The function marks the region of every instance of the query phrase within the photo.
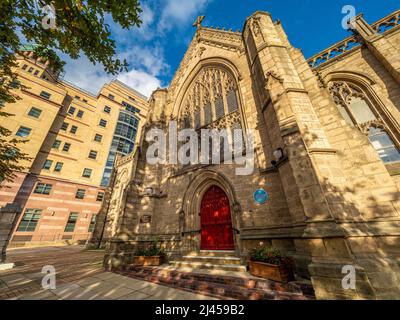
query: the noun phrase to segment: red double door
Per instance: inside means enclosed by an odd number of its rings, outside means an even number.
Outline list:
[[[228,197],[222,189],[216,186],[213,186],[207,190],[203,197],[201,204],[201,250],[234,250],[234,245],[232,223]]]

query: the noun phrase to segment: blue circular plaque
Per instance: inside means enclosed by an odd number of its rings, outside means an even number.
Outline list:
[[[267,202],[269,198],[269,194],[263,189],[258,189],[258,190],[254,192],[253,197],[256,202],[260,204],[263,204]]]

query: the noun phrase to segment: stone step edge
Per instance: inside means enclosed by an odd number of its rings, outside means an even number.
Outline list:
[[[228,257],[206,256],[195,256],[185,255],[187,256],[182,256],[182,258],[189,259],[205,259],[222,260],[226,260],[239,261],[242,259],[235,257]]]
[[[194,293],[200,294],[208,296],[222,300],[228,300],[227,297],[211,293],[207,293],[193,290],[191,289],[175,286],[158,280],[158,277],[153,276],[148,278],[141,275],[137,275],[136,273],[132,273],[131,271],[124,271],[116,270],[112,272],[135,279],[150,282],[156,284],[162,285],[166,287],[178,288],[178,289],[189,292]],[[156,278],[157,280],[152,279],[152,278]]]
[[[233,276],[202,274],[192,273],[187,271],[171,270],[167,270],[156,267],[143,267],[133,266],[129,270],[143,274],[151,275],[161,277],[159,276],[165,277],[167,275],[174,278],[182,276],[188,280],[193,280],[221,284],[223,280],[226,284],[240,287],[244,289],[252,289],[282,292],[297,294],[302,294],[309,297],[315,297],[314,289],[310,285],[297,283],[286,283],[282,284],[271,280],[266,279],[233,277]],[[271,285],[275,285],[273,289],[269,289],[262,286],[263,283]],[[253,284],[250,288],[249,284]]]
[[[205,282],[206,281],[188,280],[178,280],[170,281],[167,277],[153,276],[147,276],[143,277],[143,275],[132,272],[120,272],[124,275],[129,277],[146,281],[191,292],[206,295],[220,299],[224,299],[255,300],[275,300],[281,298],[289,299],[294,298],[305,300],[314,299],[303,294],[288,292],[283,292],[259,289],[248,289],[244,291],[242,287],[238,286]],[[214,291],[223,290],[223,294],[214,293]]]
[[[229,264],[216,264],[192,261],[184,261],[174,260],[176,261],[171,261],[168,263],[173,264],[193,265],[195,265],[201,267],[203,266],[209,268],[207,267],[218,269],[218,268],[237,269],[242,269],[246,270],[246,266],[241,265]]]

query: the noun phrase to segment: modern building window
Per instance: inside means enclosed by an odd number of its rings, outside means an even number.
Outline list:
[[[96,214],[93,214],[92,216],[88,230],[88,232],[93,232],[95,228],[96,220]]]
[[[37,108],[33,107],[32,107],[29,112],[28,115],[29,116],[35,118],[39,118],[42,112],[43,111]]]
[[[63,123],[61,127],[61,130],[64,131],[66,131],[69,125],[68,123],[64,122]]]
[[[78,127],[73,125],[70,130],[70,133],[75,134],[76,134]]]
[[[34,191],[35,194],[40,194],[49,195],[51,192],[52,186],[51,184],[41,183],[37,183],[36,187]]]
[[[99,123],[99,127],[100,126],[105,128],[107,125],[107,121],[103,119],[101,119]]]
[[[105,106],[104,108],[104,112],[109,114],[111,112],[111,108],[109,106]]]
[[[94,138],[94,141],[99,142],[103,141],[102,140],[102,138],[103,136],[99,134],[96,134]]]
[[[76,199],[84,199],[85,195],[85,189],[78,189],[75,196]]]
[[[103,201],[104,197],[104,192],[98,192],[97,196],[96,201],[101,202]]]
[[[40,96],[45,99],[50,99],[51,95],[51,94],[45,91],[41,91]]]
[[[73,232],[75,228],[78,217],[78,213],[74,212],[71,212],[68,219],[64,232]]]
[[[79,118],[82,118],[84,113],[84,111],[80,110],[79,110],[77,114],[78,119]]]
[[[63,165],[63,163],[59,162],[57,162],[54,169],[55,172],[61,172]]]
[[[26,209],[19,225],[17,229],[17,232],[34,232],[39,221],[41,216],[42,210],[38,209]]]
[[[92,169],[85,168],[83,172],[82,177],[89,178],[90,178],[92,173]]]
[[[61,144],[61,141],[59,140],[55,140],[52,146],[52,149],[56,149],[58,150]]]
[[[133,151],[135,143],[137,133],[137,129],[139,125],[139,119],[132,114],[128,113],[125,111],[121,111],[119,115],[117,124],[112,141],[111,148],[109,153],[101,182],[101,186],[106,187],[109,185],[113,166],[117,154],[125,155],[129,154]]]
[[[16,136],[23,137],[28,137],[30,134],[32,129],[27,127],[21,126],[18,130],[16,134]]]
[[[89,157],[91,159],[95,160],[97,157],[98,152],[93,150],[90,150],[88,158]]]
[[[69,143],[65,143],[63,149],[64,152],[68,152],[70,150],[71,144]]]
[[[111,94],[109,94],[108,97],[109,99],[114,100],[115,98],[115,96]]]
[[[126,111],[133,113],[140,113],[140,109],[139,109],[124,101],[122,101],[122,105],[124,106]]]
[[[46,160],[43,166],[43,169],[48,170],[50,170],[51,167],[53,162],[52,160]]]
[[[74,115],[74,114],[76,110],[76,108],[72,106],[71,106],[68,111],[69,116],[70,115]]]

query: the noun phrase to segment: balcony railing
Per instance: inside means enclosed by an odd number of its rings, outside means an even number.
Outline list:
[[[350,36],[342,41],[315,55],[308,60],[309,65],[313,68],[316,68],[330,61],[354,50],[360,46],[360,42],[356,36]],[[378,21],[371,25],[376,32],[380,34],[384,34],[388,32],[394,28],[400,26],[400,10],[398,10]]]

